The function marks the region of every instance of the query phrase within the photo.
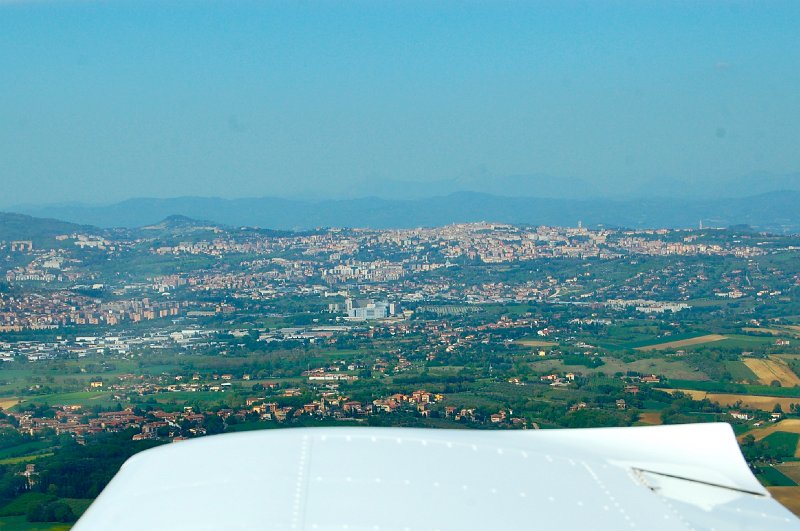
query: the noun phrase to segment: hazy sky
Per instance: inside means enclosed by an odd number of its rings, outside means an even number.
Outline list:
[[[800,169],[800,1],[779,2],[498,2],[215,2],[183,1],[29,2],[0,0],[0,207],[18,203],[68,201],[106,202],[137,196],[214,195],[218,196],[285,195],[304,190],[337,190],[368,179],[437,180],[484,172],[491,175],[546,174],[559,178],[581,178],[598,185],[668,178],[719,180],[754,172],[791,173]]]

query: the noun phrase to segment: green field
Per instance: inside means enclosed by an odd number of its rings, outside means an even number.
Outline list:
[[[34,492],[26,492],[5,505],[0,510],[0,516],[6,516],[25,515],[30,507],[44,502],[48,502],[57,499],[56,497],[44,493]]]
[[[0,459],[4,459],[15,458],[32,454],[48,449],[52,446],[51,442],[47,440],[37,440],[23,443],[0,450]]]
[[[691,333],[666,335],[664,336],[642,340],[623,343],[618,346],[618,349],[633,349],[657,345],[696,338],[705,336],[710,334],[710,332],[701,331],[689,332]]]
[[[68,531],[72,526],[71,524],[55,523],[38,523],[28,522],[24,516],[10,516],[6,517],[0,517],[0,531]]]
[[[145,395],[143,402],[147,402],[151,398],[160,404],[171,404],[180,405],[188,403],[221,404],[228,406],[240,404],[244,401],[235,390],[222,392],[200,391],[194,392],[186,391],[169,392]]]
[[[15,457],[0,459],[0,465],[9,465],[30,462],[40,458],[53,456],[53,452],[40,454],[28,455],[19,457]]]
[[[18,411],[26,404],[36,404],[41,405],[46,404],[51,406],[60,405],[79,405],[85,407],[90,407],[94,405],[99,405],[105,407],[110,407],[115,403],[111,398],[111,393],[107,392],[100,392],[80,391],[78,392],[50,394],[24,398],[24,401],[17,405],[11,410]]]
[[[75,515],[79,517],[85,512],[94,500],[92,499],[68,498],[63,498],[60,500],[69,505]]]
[[[797,486],[797,483],[787,476],[775,468],[770,466],[767,466],[758,468],[757,476],[760,481],[767,486],[774,486],[778,487],[783,486]]]
[[[666,387],[677,389],[682,389],[702,391],[713,393],[743,394],[791,398],[800,398],[800,388],[776,387],[760,385],[750,385],[729,383],[712,381],[706,381],[675,379],[670,379]]]
[[[741,361],[726,361],[724,363],[725,367],[732,377],[737,382],[746,382],[750,383],[759,381],[754,373]]]
[[[797,450],[798,442],[800,439],[800,434],[781,431],[777,431],[770,434],[762,440],[763,443],[769,445],[769,447],[780,452],[781,455],[788,456],[793,456]]]
[[[702,337],[714,333],[709,331],[699,330],[680,334],[662,335],[648,334],[646,327],[631,327],[630,331],[623,329],[615,331],[609,328],[609,337],[593,341],[587,337],[587,341],[612,351],[629,350]],[[711,343],[705,342],[694,345],[687,345],[678,347],[682,350],[695,350],[711,346],[724,349],[737,348],[745,349],[760,346],[769,345],[776,339],[771,336],[757,336],[741,334],[725,334],[726,338]]]
[[[72,524],[56,523],[36,523],[26,521],[26,515],[33,506],[54,501],[59,501],[68,505],[76,517],[80,517],[94,500],[89,499],[59,498],[48,494],[36,492],[26,492],[0,508],[0,531],[5,530],[27,529],[36,530],[44,529],[53,530],[69,529]]]
[[[634,371],[644,374],[657,374],[682,380],[704,379],[709,377],[704,373],[697,371],[681,358],[649,357],[626,362],[617,357],[603,356],[604,365],[595,368],[581,367],[579,371],[583,374],[594,374],[598,373],[611,374],[618,372]],[[555,371],[562,372],[568,370],[562,360],[558,358],[542,358],[531,363],[532,369],[538,372]]]
[[[774,343],[775,338],[771,336],[754,336],[739,334],[725,334],[728,339],[721,340],[712,344],[716,348],[722,348],[726,349],[735,348],[749,349],[758,346],[768,345]],[[701,346],[699,345],[693,348]]]
[[[708,308],[723,307],[731,305],[731,301],[717,298],[713,299],[709,298],[702,298],[698,299],[695,299],[687,302],[689,305],[694,307],[701,308]]]

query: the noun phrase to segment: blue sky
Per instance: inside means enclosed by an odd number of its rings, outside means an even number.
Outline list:
[[[675,179],[715,183],[756,172],[780,174],[800,172],[800,31],[800,2],[313,2],[127,2],[0,2],[0,207],[21,203],[114,201],[130,197],[196,195],[232,197],[313,193],[330,196],[368,180],[440,180],[472,175],[546,174],[556,179],[582,179],[602,190],[620,191],[644,183]]]

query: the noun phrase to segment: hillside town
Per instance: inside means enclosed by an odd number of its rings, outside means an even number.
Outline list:
[[[66,326],[113,326],[163,319],[216,315],[249,303],[265,303],[292,297],[325,297],[349,293],[403,303],[426,301],[449,301],[473,304],[529,301],[610,303],[609,299],[655,299],[654,311],[687,301],[709,282],[702,258],[742,258],[742,269],[728,272],[711,286],[714,296],[736,298],[755,291],[761,296],[778,296],[782,293],[766,282],[759,286],[756,280],[774,276],[758,270],[755,257],[786,251],[790,246],[779,240],[748,235],[742,238],[724,238],[724,232],[667,230],[627,231],[604,229],[541,227],[526,228],[500,224],[474,223],[427,229],[403,230],[320,230],[313,233],[263,235],[256,231],[193,226],[148,236],[147,230],[104,236],[85,234],[57,235],[49,245],[36,245],[31,241],[0,242],[0,253],[7,252],[5,279],[12,292],[0,292],[0,331],[57,329]],[[469,270],[505,264],[525,272],[502,279],[469,277]],[[603,274],[603,265],[623,262],[631,269],[631,277],[622,285],[613,286]],[[526,270],[525,265],[548,260],[573,260],[567,271]],[[635,271],[636,258],[666,257],[672,260],[658,270]],[[176,267],[170,274],[159,274],[157,265],[171,258]],[[661,278],[670,278],[670,286],[662,286]],[[198,258],[186,263],[186,255]]]
[[[762,481],[779,468],[787,479],[795,434],[785,432],[800,416],[800,238],[736,228],[628,230],[599,227],[533,227],[481,222],[410,230],[325,229],[297,232],[225,227],[173,217],[152,227],[49,234],[0,242],[0,394],[0,469],[13,497],[45,489],[74,496],[73,481],[52,476],[77,477],[62,455],[94,455],[110,440],[116,455],[208,435],[263,429],[314,426],[395,426],[505,430],[651,425],[696,422],[728,422],[734,427],[753,470]],[[777,430],[788,443],[779,447],[758,439],[765,430]],[[99,480],[79,492],[79,497],[96,497]]]

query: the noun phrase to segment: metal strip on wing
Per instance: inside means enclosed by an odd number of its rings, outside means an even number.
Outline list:
[[[646,479],[639,474],[643,473],[691,482],[717,488],[729,490],[743,493],[759,497],[766,498],[764,494],[750,490],[714,483],[676,475],[639,468],[633,468],[633,469],[645,483]]]

